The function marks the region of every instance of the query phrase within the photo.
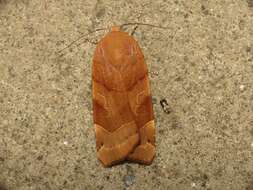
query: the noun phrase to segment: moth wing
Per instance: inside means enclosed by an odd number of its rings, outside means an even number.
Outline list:
[[[129,160],[147,164],[151,163],[155,155],[155,127],[153,110],[152,103],[152,97],[151,97],[147,66],[140,48],[136,42],[134,45],[134,49],[133,56],[136,55],[136,64],[134,68],[135,79],[131,88],[128,93],[129,95],[129,102],[131,106],[132,112],[134,113],[135,119],[137,125],[139,130],[140,140],[139,144],[132,153],[128,155],[127,159]]]

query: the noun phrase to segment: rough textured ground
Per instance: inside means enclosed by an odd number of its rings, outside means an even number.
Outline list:
[[[123,189],[220,190],[253,190],[253,0],[163,0],[117,0],[94,1],[86,0],[0,0],[0,189],[13,190],[44,190]],[[169,27],[166,30],[144,26],[139,26],[134,35],[142,47],[149,68],[157,130],[157,156],[152,165],[148,167],[136,164],[122,164],[109,169],[104,169],[96,158],[94,133],[92,123],[91,90],[91,62],[95,45],[91,43],[100,39],[107,31],[101,31],[90,35],[59,54],[55,53],[87,31],[129,22],[140,22]],[[164,112],[160,102],[164,98],[168,103],[169,113]],[[124,28],[130,33],[134,26]]]

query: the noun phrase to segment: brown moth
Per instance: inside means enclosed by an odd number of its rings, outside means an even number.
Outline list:
[[[151,164],[155,154],[155,130],[154,117],[148,75],[148,71],[143,54],[136,40],[125,32],[120,31],[119,27],[114,26],[108,34],[100,40],[96,47],[93,59],[92,72],[93,117],[95,129],[97,156],[105,167],[111,166],[125,160],[146,164]]]

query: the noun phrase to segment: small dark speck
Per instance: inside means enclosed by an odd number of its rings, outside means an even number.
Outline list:
[[[206,187],[206,181],[202,182],[201,186],[204,187]]]
[[[42,160],[43,159],[43,155],[41,155],[37,157],[37,160]]]
[[[251,128],[250,133],[253,137],[253,129],[252,130]]]
[[[248,6],[248,7],[253,8],[253,0],[247,0]]]
[[[184,16],[185,19],[189,17],[189,14],[187,12]]]
[[[182,81],[184,79],[180,76],[177,76],[175,79],[175,81],[179,82],[177,81]]]
[[[203,178],[204,180],[208,180],[208,176],[205,174],[203,174]]]
[[[158,130],[159,134],[163,135],[164,134],[164,130],[159,130],[159,132]]]
[[[246,48],[246,52],[249,53],[251,52],[251,48],[247,46]]]
[[[0,161],[3,162],[5,159],[2,157],[0,157]]]
[[[203,4],[201,7],[201,12],[202,10],[203,14],[208,15],[209,13],[209,12]]]
[[[244,20],[240,20],[239,23],[239,29],[242,30],[245,28],[245,21]]]

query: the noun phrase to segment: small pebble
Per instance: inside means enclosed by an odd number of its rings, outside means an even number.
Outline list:
[[[129,187],[129,186],[133,185],[133,184],[135,180],[135,176],[131,174],[129,175],[124,176],[123,180],[125,184],[125,185]]]
[[[245,88],[245,86],[244,85],[240,85],[240,89],[242,92]]]

